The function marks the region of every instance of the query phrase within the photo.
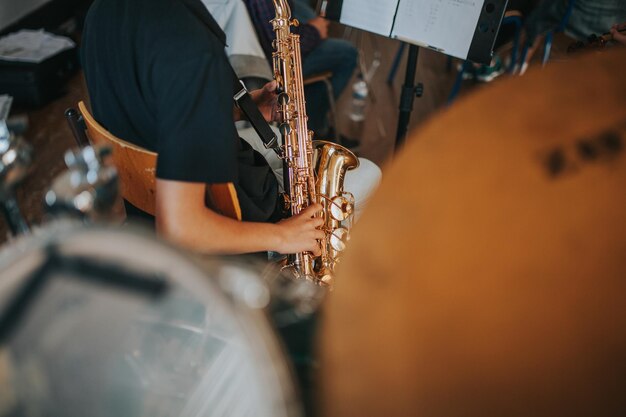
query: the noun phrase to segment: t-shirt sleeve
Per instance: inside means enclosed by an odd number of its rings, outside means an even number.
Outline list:
[[[153,73],[152,87],[157,91],[157,149],[158,155],[156,176],[161,179],[191,182],[217,183],[234,182],[237,178],[237,161],[236,150],[238,137],[233,119],[232,78],[232,71],[225,55],[204,52],[180,61],[169,59],[165,62],[158,63]]]

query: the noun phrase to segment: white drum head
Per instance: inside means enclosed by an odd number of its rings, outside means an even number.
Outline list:
[[[57,416],[268,416],[300,416],[287,367],[278,344],[262,309],[269,301],[269,292],[253,268],[221,260],[208,263],[205,272],[170,248],[145,235],[127,231],[96,228],[80,229],[63,227],[44,231],[41,236],[26,238],[0,257],[0,307],[4,314],[0,323],[0,392],[0,415]],[[41,285],[20,303],[22,310],[8,318],[6,313],[19,291],[34,279],[46,260],[50,247],[54,247],[60,260],[40,279]],[[7,323],[16,323],[12,329]]]

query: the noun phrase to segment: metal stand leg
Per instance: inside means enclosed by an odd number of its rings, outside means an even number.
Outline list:
[[[415,86],[415,80],[419,51],[419,47],[415,45],[410,45],[406,73],[405,82],[402,89],[399,109],[400,111],[398,122],[396,141],[396,150],[398,150],[404,143],[413,106],[415,97],[420,97],[423,93],[423,85],[420,83]]]

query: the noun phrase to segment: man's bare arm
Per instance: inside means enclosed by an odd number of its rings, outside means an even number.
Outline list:
[[[266,223],[240,222],[221,215],[205,207],[205,184],[163,180],[156,179],[156,223],[158,233],[177,244],[202,253],[233,254],[274,250],[283,253],[292,253],[310,251],[319,254],[319,246],[316,239],[323,239],[323,231],[316,229],[323,224],[322,219],[312,217],[322,206],[316,205],[310,207],[298,216],[282,221],[276,224]]]

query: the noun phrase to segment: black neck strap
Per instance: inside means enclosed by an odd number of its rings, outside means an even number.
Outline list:
[[[277,137],[255,104],[242,81],[239,80],[233,69],[234,85],[233,84],[234,95],[233,97],[236,104],[250,123],[260,138],[267,149],[272,149],[277,150],[279,145],[277,139]]]

